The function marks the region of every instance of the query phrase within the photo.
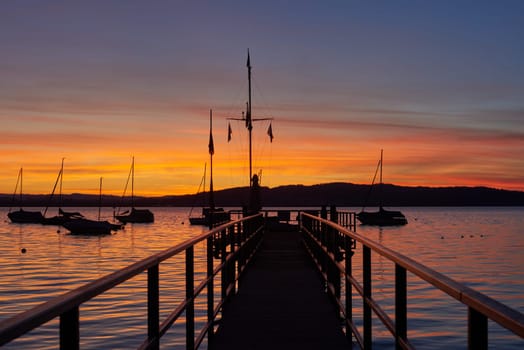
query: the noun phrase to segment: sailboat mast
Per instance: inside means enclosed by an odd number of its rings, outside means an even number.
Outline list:
[[[59,192],[59,208],[61,208],[62,204],[62,187],[63,179],[64,163],[64,159],[66,158],[62,158],[60,174]]]
[[[13,194],[12,199],[12,203],[13,205],[15,202],[15,201],[18,189],[19,183],[21,187],[21,184],[22,168],[20,168],[18,175],[17,180]],[[20,208],[21,210],[21,206],[22,192],[20,189]],[[9,210],[9,212],[10,214],[11,210],[12,204]]]
[[[380,197],[379,201],[380,208],[382,208],[383,188],[382,169],[383,171],[383,149],[381,149],[380,167]]]
[[[133,155],[132,160],[131,173],[132,177],[131,196],[131,207],[134,208],[134,169],[135,159]]]
[[[381,148],[381,152],[380,165],[381,165],[380,168],[380,183],[382,184],[383,181],[382,176],[383,160],[383,151]]]
[[[210,164],[210,177],[209,204],[212,211],[215,207],[214,197],[213,186],[213,164],[214,144],[212,134],[212,111],[210,108],[210,133],[209,142]]]
[[[23,184],[23,168],[20,168],[19,176],[20,180],[20,203],[22,203]]]
[[[101,214],[102,198],[102,183],[103,179],[104,178],[100,177],[99,186],[99,201],[98,216],[98,220],[99,222],[101,218]]]
[[[251,105],[252,107],[251,78],[251,68],[249,50],[248,48],[247,64],[248,72],[248,102],[246,114],[246,126],[248,130],[249,136],[249,178],[250,188],[252,185],[252,128],[253,128],[252,124]]]
[[[207,169],[207,163],[205,163],[204,169],[204,173],[203,178],[201,184],[201,186],[203,181],[203,193],[205,194],[206,185]],[[200,188],[199,186],[199,190],[200,192]]]

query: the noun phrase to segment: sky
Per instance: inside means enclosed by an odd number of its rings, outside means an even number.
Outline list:
[[[190,194],[197,191],[206,167],[209,176],[209,113],[213,109],[213,180],[215,190],[249,185],[248,136],[243,123],[226,118],[241,118],[248,98],[246,58],[249,49],[252,68],[252,117],[274,119],[253,123],[253,173],[261,173],[263,186],[274,187],[291,184],[307,185],[332,182],[371,183],[383,148],[383,182],[407,186],[481,186],[524,191],[524,1],[497,1],[207,1],[78,1],[4,0],[0,6],[0,193],[13,193],[19,168],[24,167],[23,193],[50,193],[64,159],[63,193],[98,193],[101,176],[105,194],[123,194],[132,158],[135,157],[135,194],[148,196]],[[229,122],[233,132],[231,142],[227,141]],[[273,143],[266,133],[271,122]]]

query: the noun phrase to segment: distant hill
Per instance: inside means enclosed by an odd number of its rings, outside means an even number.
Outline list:
[[[383,206],[524,206],[524,192],[503,190],[484,187],[408,187],[385,184],[382,189]],[[362,185],[347,183],[329,183],[309,186],[299,185],[291,185],[272,188],[262,187],[261,192],[262,203],[265,207],[288,206],[316,206],[325,205],[348,206],[378,206],[380,190],[377,186]],[[207,193],[206,194],[188,195],[153,197],[135,197],[135,203],[136,207],[161,206],[201,206],[206,203]],[[239,207],[248,202],[248,187],[243,187],[215,191],[215,201],[217,206],[232,207]],[[99,200],[99,195],[71,194],[63,196],[63,206],[98,206]],[[49,195],[24,195],[24,206],[29,206],[43,207],[47,205],[53,206],[57,205],[56,199],[49,204]],[[122,204],[120,196],[103,196],[102,201],[103,206],[130,206],[129,198]],[[0,194],[0,206],[20,206],[18,202],[12,203],[12,195]]]

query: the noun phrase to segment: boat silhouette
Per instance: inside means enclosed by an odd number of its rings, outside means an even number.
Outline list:
[[[124,191],[122,199],[125,197],[125,193],[128,185],[129,180],[131,177],[131,209],[117,214],[115,216],[116,219],[123,223],[150,223],[154,222],[154,214],[148,209],[136,209],[134,206],[134,170],[135,160],[133,155],[132,162],[130,172]]]
[[[230,220],[230,213],[225,211],[223,208],[216,208],[215,206],[213,184],[213,166],[214,144],[212,133],[212,110],[210,110],[210,128],[209,141],[208,145],[210,157],[210,176],[209,201],[209,207],[203,207],[202,212],[200,216],[190,216],[189,219],[191,225],[202,225],[213,226],[220,223],[226,222]],[[205,167],[203,180],[204,184],[204,193],[205,191],[205,185],[206,169]]]
[[[83,218],[82,214],[78,212],[66,212],[61,208],[62,204],[62,189],[64,166],[64,158],[62,158],[61,168],[59,172],[49,199],[49,204],[52,201],[57,185],[59,185],[59,198],[58,215],[51,217],[46,217],[49,206],[46,207],[44,211],[43,216],[41,223],[44,225],[61,225],[66,222],[75,219]]]
[[[61,225],[68,230],[71,234],[76,235],[108,235],[112,233],[112,231],[116,231],[122,228],[124,224],[114,224],[107,221],[101,221],[102,193],[102,178],[100,178],[99,193],[99,203],[98,220],[93,220],[82,217],[78,218],[79,217],[72,218]]]
[[[41,223],[44,217],[40,211],[27,211],[22,208],[23,188],[23,168],[20,168],[17,179],[13,196],[12,202],[14,203],[18,189],[19,187],[19,192],[20,206],[19,210],[13,211],[9,207],[9,211],[7,215],[11,222],[24,224],[29,223]]]
[[[381,155],[377,170],[380,169],[380,179],[379,183],[380,195],[380,199],[379,210],[374,212],[368,212],[364,211],[364,206],[361,212],[357,213],[357,219],[364,225],[388,226],[403,225],[407,224],[407,220],[405,216],[399,211],[392,211],[384,209],[382,205],[382,192],[383,182],[382,177],[383,155],[383,150],[381,150]],[[371,186],[373,186],[374,180],[376,177],[376,171],[375,175]]]

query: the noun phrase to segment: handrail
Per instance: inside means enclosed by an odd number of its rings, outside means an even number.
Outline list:
[[[194,288],[194,266],[193,247],[207,239],[207,275],[204,282],[208,288],[208,323],[197,338],[199,342],[195,344],[194,329],[187,329],[191,334],[186,334],[186,348],[196,348],[204,338],[205,334],[212,335],[212,324],[222,305],[234,290],[234,286],[245,266],[259,247],[263,225],[263,214],[257,214],[217,226],[202,234],[85,285],[63,294],[8,319],[0,321],[0,347],[55,318],[60,316],[60,348],[65,349],[79,349],[79,308],[82,304],[143,272],[148,271],[147,291],[148,297],[148,337],[140,348],[157,349],[159,345],[159,339],[181,314],[186,310],[186,325],[194,323],[194,300],[204,289],[201,283]],[[186,252],[186,286],[191,286],[191,290],[186,290],[186,298],[160,326],[158,317],[159,309],[159,277],[158,268],[161,263],[183,252]],[[213,293],[213,280],[221,271],[222,298],[217,307],[214,306]],[[222,260],[217,267],[213,268],[213,257],[218,257]]]
[[[488,319],[492,320],[520,337],[524,338],[524,314],[503,304],[401,254],[390,249],[370,239],[329,220],[301,212],[301,229],[304,233],[306,247],[322,273],[327,283],[328,290],[336,300],[341,312],[346,318],[346,333],[349,338],[354,335],[361,348],[371,348],[371,311],[373,311],[395,338],[397,349],[413,349],[407,337],[407,293],[406,270],[444,292],[468,307],[468,345],[470,349],[487,349],[488,339]],[[371,250],[395,263],[395,321],[394,323],[371,296]],[[364,317],[362,337],[352,319],[352,300],[351,285],[362,296]],[[357,241],[363,247],[363,286],[352,275],[352,258]],[[340,277],[342,273],[346,283],[345,306],[341,298]]]

